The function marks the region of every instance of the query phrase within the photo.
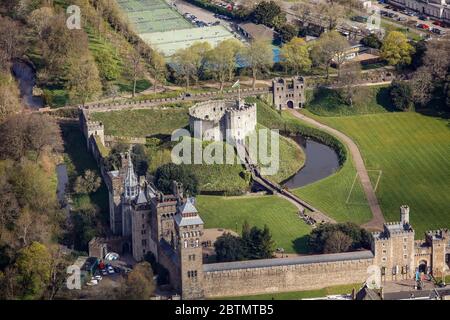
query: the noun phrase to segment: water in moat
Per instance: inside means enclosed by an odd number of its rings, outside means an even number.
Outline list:
[[[37,109],[44,105],[42,97],[33,96],[33,88],[36,83],[36,79],[35,70],[28,64],[22,61],[17,60],[13,64],[12,68],[12,72],[14,76],[19,83],[20,94],[22,98],[23,103],[29,107]]]
[[[306,160],[304,166],[294,175],[282,183],[282,184],[290,189],[302,187],[324,178],[336,172],[340,168],[338,156],[334,149],[326,145],[310,139],[306,139],[301,136],[290,137],[299,144],[303,150],[306,156]]]

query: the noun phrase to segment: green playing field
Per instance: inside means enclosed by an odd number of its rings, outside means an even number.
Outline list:
[[[166,31],[191,28],[195,27],[185,19],[177,11],[173,9],[163,0],[117,0],[118,3],[126,13],[130,21],[134,26],[138,34],[145,33],[161,32]]]

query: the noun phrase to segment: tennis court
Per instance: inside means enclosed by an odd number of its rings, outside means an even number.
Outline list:
[[[186,20],[183,16],[173,9],[163,0],[117,0],[117,2],[127,15],[129,20],[133,25],[138,34],[160,32],[192,28],[195,27]]]
[[[194,29],[161,32],[140,34],[140,37],[145,41],[157,48],[166,56],[171,56],[179,49],[187,48],[195,42],[198,41],[205,41],[210,43],[214,47],[221,41],[234,37],[227,29],[222,26],[210,26],[212,27],[192,28]]]

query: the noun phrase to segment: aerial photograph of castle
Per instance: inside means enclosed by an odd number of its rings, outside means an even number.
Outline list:
[[[179,299],[183,305],[174,314],[195,315],[195,299],[207,303],[234,301],[234,313],[247,300],[260,300],[257,314],[268,314],[266,300],[364,300],[450,300],[450,0],[0,0],[0,300],[148,300],[152,306]],[[217,310],[199,309],[204,318]]]

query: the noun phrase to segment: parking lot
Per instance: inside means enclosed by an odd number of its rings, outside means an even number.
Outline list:
[[[382,3],[378,3],[374,5],[380,9],[380,13],[383,18],[389,19],[404,25],[407,27],[417,28],[417,29],[430,32],[438,36],[446,35],[447,29],[438,21],[432,19],[423,14],[406,9],[400,9],[388,4]]]

